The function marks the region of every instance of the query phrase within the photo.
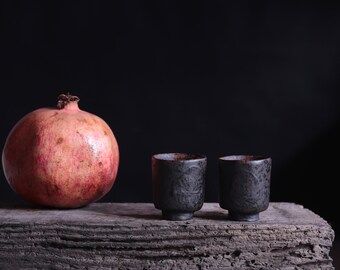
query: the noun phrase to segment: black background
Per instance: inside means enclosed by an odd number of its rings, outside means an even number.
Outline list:
[[[110,125],[119,143],[121,159],[118,176],[114,188],[100,201],[133,202],[151,202],[151,154],[166,152],[189,152],[206,154],[208,158],[208,175],[206,185],[206,201],[213,202],[218,201],[218,183],[217,158],[222,155],[235,154],[255,154],[271,156],[273,160],[271,201],[285,201],[299,203],[321,215],[335,228],[339,228],[337,206],[340,196],[336,187],[339,180],[340,154],[340,5],[327,1],[314,2],[234,1],[195,1],[2,1],[0,9],[0,60],[1,74],[0,139],[2,147],[10,130],[23,115],[37,108],[55,106],[58,94],[68,91],[80,97],[80,108],[98,115]],[[8,202],[21,200],[10,188],[2,173],[0,184],[1,201]]]

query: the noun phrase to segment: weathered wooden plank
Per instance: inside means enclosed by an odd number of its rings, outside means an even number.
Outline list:
[[[329,254],[334,238],[334,232],[326,221],[309,210],[293,203],[271,203],[269,209],[260,214],[260,221],[251,223],[227,221],[226,212],[215,203],[205,203],[201,211],[195,213],[194,219],[187,221],[170,221],[162,220],[160,211],[154,208],[153,204],[137,203],[94,203],[86,207],[72,210],[60,210],[38,209],[3,204],[0,208],[0,269],[288,269],[334,269]]]

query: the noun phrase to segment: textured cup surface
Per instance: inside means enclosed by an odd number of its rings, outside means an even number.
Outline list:
[[[246,221],[257,221],[259,218],[259,213],[267,209],[269,205],[270,195],[270,190],[271,168],[272,161],[270,157],[243,155],[235,155],[231,156],[219,157],[219,203],[221,208],[229,210],[229,218],[233,220]]]
[[[172,153],[166,153],[162,154],[157,154],[152,156],[152,177],[153,201],[156,208],[162,210],[163,219],[174,220],[184,220],[191,219],[195,211],[199,210],[203,206],[205,191],[205,180],[207,159],[204,155],[196,154]]]

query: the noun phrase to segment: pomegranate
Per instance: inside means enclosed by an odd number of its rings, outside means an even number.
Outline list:
[[[58,97],[57,108],[41,108],[27,114],[13,127],[6,140],[2,155],[2,163],[5,176],[12,189],[24,199],[37,205],[60,208],[77,208],[98,200],[104,196],[112,187],[116,179],[119,162],[119,153],[117,141],[112,131],[105,121],[96,115],[79,109],[78,104],[79,98],[68,94],[63,94]]]

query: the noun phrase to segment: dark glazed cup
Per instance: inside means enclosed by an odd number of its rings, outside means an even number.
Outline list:
[[[154,204],[156,208],[162,210],[162,215],[163,219],[172,220],[187,220],[192,218],[195,211],[197,211],[201,209],[203,205],[205,192],[205,179],[207,159],[204,155],[195,154],[173,153],[165,153],[163,154],[157,154],[152,156],[152,176],[153,198]]]
[[[229,219],[239,221],[255,221],[259,220],[259,213],[267,209],[269,205],[270,193],[271,166],[272,160],[268,157],[245,155],[235,155],[231,156],[219,157],[219,203],[221,208],[229,210]]]

